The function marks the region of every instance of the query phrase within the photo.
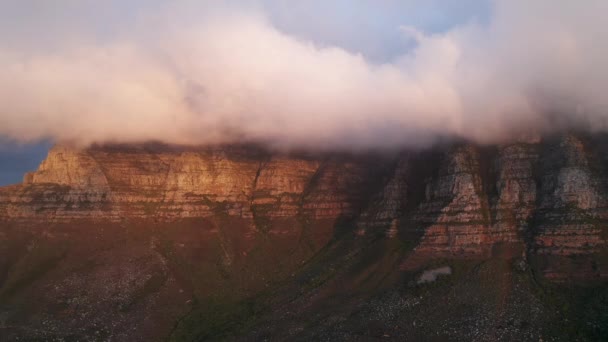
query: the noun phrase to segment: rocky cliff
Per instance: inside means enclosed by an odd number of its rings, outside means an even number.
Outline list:
[[[176,336],[171,324],[155,324],[159,319],[170,323],[191,311],[198,312],[200,301],[212,306],[229,298],[247,298],[301,272],[302,264],[309,268],[298,279],[299,292],[325,285],[328,279],[344,277],[352,285],[383,271],[392,280],[441,260],[487,260],[497,257],[517,261],[550,282],[601,281],[608,278],[608,210],[607,145],[605,136],[565,135],[486,148],[461,142],[427,151],[355,154],[273,153],[257,147],[227,146],[197,148],[156,145],[124,146],[94,146],[85,150],[56,145],[37,171],[25,175],[23,184],[0,188],[0,220],[2,228],[0,294],[2,314],[13,336],[46,337],[63,330],[79,336],[90,336],[89,332],[78,331],[83,319],[67,322],[61,315],[70,317],[73,310],[90,314],[100,309],[110,313],[91,320],[89,326],[99,325],[99,337],[124,339],[160,333]],[[340,276],[340,264],[350,264],[358,270]],[[55,328],[49,330],[35,323],[42,320]],[[25,326],[34,329],[25,334],[18,329]]]
[[[79,220],[116,223],[143,220],[159,223],[185,219],[208,218],[225,215],[249,221],[251,229],[282,235],[311,225],[312,221],[327,221],[325,235],[331,234],[338,221],[356,220],[355,234],[363,235],[367,230],[382,229],[394,237],[398,231],[421,233],[416,252],[446,256],[487,255],[496,243],[525,243],[538,254],[561,255],[596,253],[602,249],[606,232],[608,183],[604,174],[605,160],[597,142],[585,141],[572,134],[539,141],[483,148],[463,143],[429,152],[373,156],[327,154],[321,156],[276,154],[250,147],[181,148],[157,145],[93,147],[84,151],[60,146],[54,147],[37,171],[25,175],[23,184],[2,189],[0,193],[0,219],[7,222],[40,223],[64,223]]]
[[[350,158],[336,155],[319,158],[276,156],[251,148],[231,147],[196,149],[175,149],[164,146],[119,147],[93,148],[81,151],[56,145],[37,171],[25,175],[23,185],[2,190],[2,219],[15,221],[68,222],[77,219],[83,219],[119,222],[128,219],[151,219],[159,221],[170,221],[176,219],[210,217],[220,213],[245,218],[257,216],[272,217],[294,217],[300,214],[320,219],[334,219],[343,215],[350,215],[362,199],[357,193],[364,191],[373,180],[370,173],[375,171],[370,158]]]

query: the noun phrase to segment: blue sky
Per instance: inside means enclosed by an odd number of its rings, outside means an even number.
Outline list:
[[[42,143],[25,145],[14,143],[2,142],[0,145],[0,185],[5,185],[18,183],[22,181],[25,172],[35,170],[46,155],[51,145],[50,143]]]
[[[295,1],[275,0],[252,0],[230,1],[207,0],[197,1],[187,0],[176,2],[157,0],[134,0],[130,1],[112,0],[101,1],[93,0],[60,0],[51,2],[36,0],[5,0],[0,3],[0,37],[4,44],[29,45],[52,52],[54,45],[85,35],[92,42],[119,37],[133,28],[134,23],[152,13],[165,11],[164,6],[182,6],[188,9],[179,14],[194,20],[218,4],[239,8],[256,9],[263,12],[277,28],[286,33],[319,43],[339,46],[375,59],[384,59],[399,52],[404,47],[403,38],[398,28],[403,25],[412,26],[427,32],[441,32],[473,20],[482,22],[488,19],[492,0],[337,0],[329,1],[321,0]]]
[[[471,21],[485,22],[489,14],[491,3],[487,0],[369,0],[352,1],[347,0],[325,1],[321,0],[301,1],[265,1],[271,19],[276,26],[285,32],[331,45],[337,45],[354,52],[359,52],[372,59],[381,61],[402,53],[409,46],[398,28],[402,26],[411,26],[429,33],[442,32]]]

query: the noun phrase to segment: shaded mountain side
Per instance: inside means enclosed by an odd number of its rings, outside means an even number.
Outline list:
[[[208,339],[261,340],[344,340],[395,339],[428,340],[594,340],[608,333],[608,306],[607,189],[608,138],[570,134],[488,148],[460,142],[421,152],[406,151],[378,154],[281,154],[244,146],[189,148],[158,145],[124,146],[95,146],[83,151],[56,145],[38,170],[25,176],[23,184],[0,189],[0,335],[29,339],[118,340],[204,340]]]

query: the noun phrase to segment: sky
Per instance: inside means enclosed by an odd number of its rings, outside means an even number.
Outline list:
[[[178,144],[200,144],[254,141],[279,149],[348,150],[428,147],[440,139],[455,137],[482,143],[498,143],[572,127],[598,131],[608,130],[608,98],[602,93],[608,86],[608,53],[608,28],[601,14],[608,12],[608,2],[597,0],[578,2],[566,0],[396,0],[324,1],[244,0],[240,1],[80,0],[0,0],[0,143],[0,185],[20,181],[22,172],[40,162],[41,154],[52,143],[67,143],[83,147],[93,143],[161,141]]]
[[[25,172],[36,170],[39,164],[45,157],[51,144],[47,142],[41,142],[33,144],[22,144],[3,141],[0,144],[0,186],[20,183],[23,179]]]

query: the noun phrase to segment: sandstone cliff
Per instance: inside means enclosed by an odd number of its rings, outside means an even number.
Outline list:
[[[152,147],[114,147],[79,150],[55,146],[37,171],[25,175],[22,186],[3,190],[1,218],[8,220],[24,220],[46,222],[68,222],[75,219],[107,220],[117,222],[127,219],[150,219],[165,221],[183,218],[209,217],[219,213],[251,219],[256,214],[271,217],[293,217],[302,213],[314,218],[334,219],[342,215],[352,215],[358,200],[357,193],[365,190],[370,181],[369,172],[374,172],[369,160],[329,156],[319,159],[275,156],[253,149],[234,147],[174,150],[161,147],[157,150]]]
[[[165,146],[95,147],[85,150],[77,150],[59,146],[54,147],[37,171],[27,174],[22,185],[2,189],[0,193],[0,219],[11,222],[56,223],[78,220],[121,222],[132,220],[149,220],[160,222],[227,215],[251,221],[251,229],[283,234],[312,220],[329,220],[328,230],[339,220],[356,220],[359,234],[371,229],[384,229],[394,237],[397,231],[418,231],[422,233],[417,252],[438,255],[471,255],[488,254],[496,243],[527,243],[536,253],[566,255],[598,252],[603,247],[607,221],[605,162],[600,151],[590,149],[582,139],[571,134],[535,143],[526,142],[490,148],[461,144],[438,151],[378,157],[327,154],[322,156],[273,154],[254,148],[236,147],[196,148],[173,148]]]
[[[80,326],[101,326],[99,338],[128,338],[172,334],[174,320],[204,307],[210,318],[216,315],[215,303],[233,302],[259,293],[291,278],[299,288],[292,293],[311,293],[301,300],[320,300],[328,295],[320,290],[329,286],[357,293],[368,286],[377,288],[443,260],[487,260],[504,258],[554,283],[608,280],[608,201],[608,148],[606,137],[569,134],[540,140],[485,147],[460,142],[421,152],[350,154],[273,153],[256,147],[224,146],[198,148],[155,145],[127,146],[96,146],[82,150],[56,145],[37,171],[25,175],[23,184],[0,188],[0,322],[16,323],[12,336],[44,339],[67,331],[78,337],[91,335]],[[278,295],[276,302],[291,302],[291,293]],[[64,320],[76,311],[80,313],[79,319]],[[24,327],[34,327],[26,335],[18,329]]]

